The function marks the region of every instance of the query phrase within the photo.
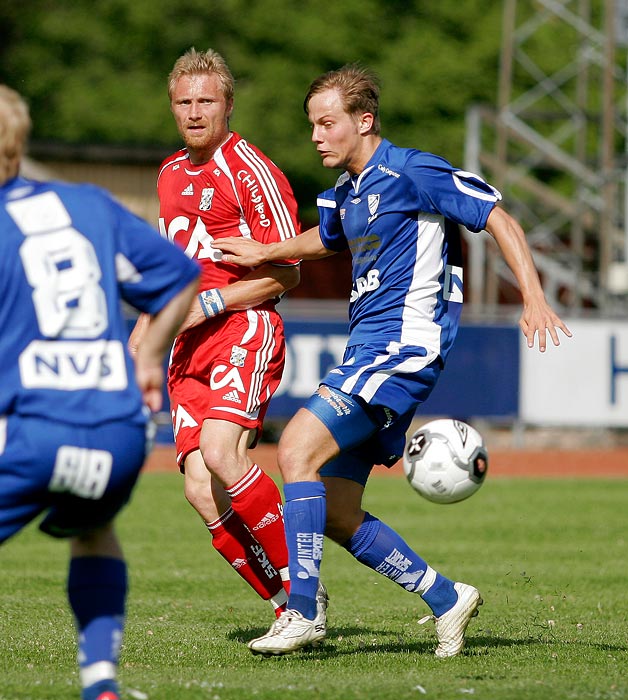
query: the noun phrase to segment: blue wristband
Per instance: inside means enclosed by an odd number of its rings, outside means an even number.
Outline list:
[[[226,308],[223,297],[218,289],[215,288],[201,292],[198,296],[200,305],[207,319],[210,319],[224,312]]]

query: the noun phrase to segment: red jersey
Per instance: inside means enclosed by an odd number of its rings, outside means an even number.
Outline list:
[[[198,259],[202,269],[199,284],[199,290],[223,287],[243,277],[250,269],[220,262],[221,252],[211,247],[211,240],[230,236],[249,237],[262,243],[277,242],[297,235],[300,231],[295,198],[285,175],[267,156],[233,131],[227,140],[215,153],[210,161],[201,165],[191,165],[186,148],[178,151],[162,163],[157,182],[160,210],[159,228],[162,235],[183,248],[188,257]],[[284,261],[284,264],[295,264],[297,261]]]
[[[295,198],[286,177],[270,159],[234,132],[208,162],[199,166],[191,165],[187,149],[180,150],[164,161],[160,169],[157,186],[160,203],[159,231],[201,264],[199,290],[224,287],[242,278],[250,269],[221,261],[221,252],[211,247],[211,240],[224,237],[250,237],[262,243],[276,242],[295,236],[300,232]],[[187,454],[198,449],[201,429],[204,419],[229,420],[259,434],[268,404],[281,379],[285,352],[282,319],[274,308],[276,300],[270,300],[254,309],[226,312],[179,335],[173,349],[169,370],[168,385],[179,465],[183,465]],[[282,261],[293,266],[298,261]]]

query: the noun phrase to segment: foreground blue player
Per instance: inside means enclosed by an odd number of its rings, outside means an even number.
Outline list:
[[[401,457],[408,428],[418,406],[426,400],[439,377],[456,334],[463,298],[458,223],[475,232],[485,229],[493,235],[519,283],[524,300],[520,326],[532,348],[537,334],[540,350],[545,351],[548,333],[558,346],[557,327],[569,337],[570,332],[547,304],[521,227],[497,205],[501,195],[478,176],[456,169],[440,157],[413,149],[399,148],[381,137],[378,113],[379,91],[375,76],[357,66],[346,66],[314,80],[303,103],[312,126],[312,138],[325,167],[344,169],[334,188],[322,194],[318,201],[320,225],[295,238],[266,246],[241,239],[222,240],[213,244],[223,251],[223,261],[253,266],[278,258],[318,259],[349,248],[352,255],[353,285],[349,309],[350,336],[342,364],[331,371],[308,402],[289,422],[279,442],[278,461],[285,484],[285,528],[289,546],[291,589],[287,609],[266,634],[248,643],[253,654],[286,654],[324,638],[326,631],[325,611],[315,604],[325,534],[343,546],[359,561],[423,598],[432,611],[438,640],[436,656],[443,658],[457,655],[463,649],[465,630],[483,601],[476,587],[445,578],[426,563],[396,532],[362,508],[362,495],[374,464],[392,465]]]
[[[78,630],[80,678],[83,700],[118,700],[117,666],[124,621],[127,584],[126,564],[113,525],[114,517],[128,501],[146,455],[146,408],[159,411],[162,395],[163,359],[195,295],[198,271],[195,263],[102,191],[92,186],[34,182],[17,175],[30,127],[28,108],[20,95],[0,84],[0,355],[3,359],[0,368],[0,545],[42,513],[41,530],[55,537],[70,538],[70,560],[67,592]],[[134,364],[126,347],[127,335],[121,300],[151,315],[152,321]]]

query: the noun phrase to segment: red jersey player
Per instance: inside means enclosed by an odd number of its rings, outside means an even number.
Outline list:
[[[275,307],[279,296],[299,283],[298,261],[282,261],[252,269],[220,262],[220,253],[209,246],[213,239],[243,235],[265,243],[292,238],[300,232],[295,199],[286,177],[268,157],[228,128],[233,105],[233,78],[223,58],[212,50],[201,52],[191,49],[177,60],[170,75],[168,88],[172,112],[186,147],[163,162],[158,177],[161,233],[202,265],[199,292],[173,348],[168,383],[178,463],[185,478],[185,496],[206,523],[216,549],[262,598],[271,600],[278,615],[286,605],[288,587],[287,555],[280,493],[272,479],[254,463],[247,450],[257,442],[269,400],[280,382],[285,354],[283,322]],[[138,323],[130,344],[138,344],[142,329]]]

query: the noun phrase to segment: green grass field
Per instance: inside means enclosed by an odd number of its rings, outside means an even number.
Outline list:
[[[328,640],[316,650],[270,659],[252,656],[243,642],[265,631],[274,618],[268,604],[260,601],[215,553],[203,525],[183,499],[181,477],[176,474],[146,474],[118,524],[130,566],[129,614],[121,661],[120,679],[125,698],[141,700],[356,699],[458,698],[559,700],[628,698],[628,541],[627,526],[628,480],[539,480],[489,479],[480,492],[465,502],[449,506],[432,505],[417,497],[402,479],[373,478],[367,493],[367,507],[398,530],[443,574],[478,585],[486,601],[479,616],[471,622],[464,655],[448,660],[435,659],[433,625],[418,626],[417,620],[429,611],[420,599],[355,562],[344,550],[327,541],[322,573],[331,597]],[[5,545],[0,553],[0,700],[65,700],[79,697],[74,632],[64,593],[68,545],[45,538],[33,526]]]

